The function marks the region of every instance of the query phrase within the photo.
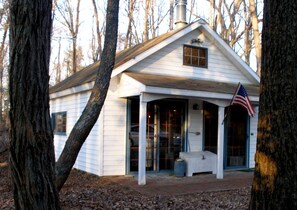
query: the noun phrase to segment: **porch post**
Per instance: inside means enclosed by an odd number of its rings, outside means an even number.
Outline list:
[[[225,108],[220,106],[219,105],[218,114],[218,139],[217,156],[217,173],[216,175],[217,179],[223,179],[224,173],[223,169],[224,151],[224,123],[222,123],[224,119],[224,112]]]
[[[143,94],[141,94],[140,97],[139,117],[139,151],[138,174],[138,184],[141,185],[145,185],[146,183],[146,131],[147,111],[147,101],[146,103],[143,99]]]

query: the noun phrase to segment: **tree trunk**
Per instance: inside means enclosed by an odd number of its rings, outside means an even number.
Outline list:
[[[129,0],[128,3],[128,25],[126,35],[124,46],[124,49],[128,49],[127,48],[132,46],[132,27],[133,17],[134,19],[133,15],[135,7],[135,2],[136,4],[135,0]]]
[[[169,30],[173,30],[174,26],[173,28],[174,20],[174,0],[170,0],[169,16]]]
[[[61,80],[61,70],[62,72],[60,59],[61,55],[60,57],[61,49],[61,38],[59,38],[59,42],[58,53],[57,60],[58,58],[58,63],[56,67],[56,78],[55,82],[56,84],[60,82]]]
[[[76,37],[77,36],[73,35],[72,46],[72,70],[71,74],[73,74],[77,72],[77,46]]]
[[[115,56],[117,39],[119,0],[108,0],[106,20],[106,37],[104,43],[104,47],[101,61],[100,66],[98,70],[95,82],[91,95],[87,104],[82,114],[72,130],[67,140],[64,148],[56,164],[56,185],[58,190],[60,190],[64,184],[67,179],[72,168],[75,162],[77,156],[83,144],[97,120],[98,118],[108,91],[110,79],[115,60]]]
[[[251,19],[248,11],[250,10],[248,9],[245,1],[243,1],[244,7],[244,20],[245,24],[244,37],[244,59],[247,64],[250,65],[250,55],[252,47],[252,41],[250,37],[251,31],[249,25],[251,25]]]
[[[257,5],[256,5],[254,0],[249,0],[249,8],[251,16],[252,21],[253,35],[254,35],[253,37],[255,45],[256,56],[257,68],[257,73],[260,77],[261,69],[261,47],[260,34],[258,24],[259,20],[258,22],[257,9]]]
[[[260,91],[260,100],[257,143],[256,164],[251,196],[250,209],[297,209],[297,114],[297,84],[296,80],[297,70],[297,4],[297,0],[284,0],[281,4],[276,0],[264,0],[264,17],[262,45],[262,65]]]
[[[2,37],[0,49],[0,129],[2,129],[2,126],[5,127],[3,122],[3,118],[2,114],[4,98],[3,97],[4,93],[3,80],[5,64],[5,59],[7,52],[8,49],[6,41],[8,35],[9,19],[9,13],[7,12],[3,12],[0,17],[1,21],[0,22],[2,26],[3,24],[2,33]],[[3,2],[3,10],[6,11],[8,6],[7,7],[8,2]],[[4,20],[6,21],[2,23],[2,20]]]
[[[143,42],[147,41],[149,38],[149,18],[150,2],[152,0],[145,0],[145,13],[144,20],[143,24],[144,22],[143,28],[144,26],[143,37]]]
[[[215,0],[210,0],[209,3],[210,3],[209,10],[209,25],[214,31],[215,29],[214,25],[215,15]]]
[[[95,19],[96,24],[96,28],[97,46],[98,49],[97,49],[95,54],[97,55],[93,57],[94,62],[100,59],[101,58],[102,50],[102,37],[100,29],[100,25],[99,18],[98,9],[96,3],[96,1],[94,0],[92,0],[93,7]]]
[[[69,59],[71,63],[71,67],[70,71],[67,71],[71,74],[69,75],[76,73],[77,71],[77,66],[79,65],[77,62],[77,41],[79,30],[80,22],[79,18],[80,8],[80,0],[76,0],[76,8],[74,9],[72,8],[72,4],[70,0],[65,0],[62,5],[57,4],[56,7],[61,15],[61,17],[64,21],[64,25],[68,27],[69,32],[71,36],[72,42],[72,53],[71,58],[66,58]]]
[[[77,53],[77,40],[79,27],[80,23],[79,21],[80,5],[80,0],[77,0],[76,11],[76,15],[75,26],[74,26],[75,28],[74,33],[72,39],[73,37],[73,73],[75,73],[80,69],[77,69],[78,64]]]
[[[4,69],[2,64],[0,64],[0,131],[3,127],[4,128],[3,118],[2,114],[3,115],[2,109],[3,109],[2,105],[3,101],[3,93],[4,91],[3,84],[2,80],[3,82],[3,73]]]
[[[10,64],[9,87],[11,110],[10,108],[11,128],[10,163],[14,192],[15,205],[16,209],[59,209],[59,198],[54,183],[54,165],[55,161],[54,156],[53,138],[49,112],[49,86],[48,88],[49,75],[50,41],[52,22],[51,15],[52,1],[47,0],[23,1],[15,0],[11,2],[10,11],[11,16],[10,39]]]

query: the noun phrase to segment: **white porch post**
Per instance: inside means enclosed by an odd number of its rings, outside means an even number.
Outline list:
[[[138,174],[138,184],[141,185],[145,185],[146,183],[146,131],[147,111],[147,102],[143,101],[144,97],[142,93],[140,96],[139,119],[139,151]]]
[[[224,173],[223,169],[224,151],[224,123],[222,123],[224,119],[224,107],[219,106],[218,113],[218,135],[217,160],[217,173],[216,175],[217,179],[223,179]]]

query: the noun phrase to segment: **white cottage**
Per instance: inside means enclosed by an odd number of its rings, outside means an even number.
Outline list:
[[[118,53],[116,59],[116,64],[112,74],[111,83],[105,103],[98,120],[91,132],[80,152],[74,167],[100,176],[133,174],[138,173],[138,184],[145,184],[146,180],[145,174],[149,171],[156,172],[173,170],[175,161],[179,156],[180,152],[209,151],[216,154],[217,178],[223,178],[223,171],[227,169],[255,167],[254,158],[256,145],[259,91],[259,78],[256,74],[203,20],[187,25],[180,20],[178,28],[154,39]],[[78,72],[50,89],[50,104],[55,130],[54,140],[56,157],[60,155],[69,133],[85,107],[93,85],[99,63],[95,63]],[[250,100],[254,104],[256,113],[254,117],[250,117],[245,109],[239,106],[228,106],[239,81],[242,83],[248,92]],[[225,113],[229,108],[229,113],[223,123]]]

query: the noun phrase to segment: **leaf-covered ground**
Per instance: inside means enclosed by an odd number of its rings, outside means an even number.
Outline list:
[[[180,195],[173,193],[166,195],[156,192],[153,194],[143,193],[133,186],[129,186],[129,184],[121,183],[122,178],[114,177],[100,177],[77,170],[73,170],[68,180],[60,193],[60,198],[62,209],[68,210],[73,209],[95,210],[96,209],[180,209],[247,209],[250,195],[250,187],[240,187],[237,189],[208,191],[206,192],[198,192]],[[8,159],[8,152],[0,153],[0,209],[14,209],[14,207],[10,177],[9,168],[7,163]],[[126,179],[132,179],[131,177]]]

